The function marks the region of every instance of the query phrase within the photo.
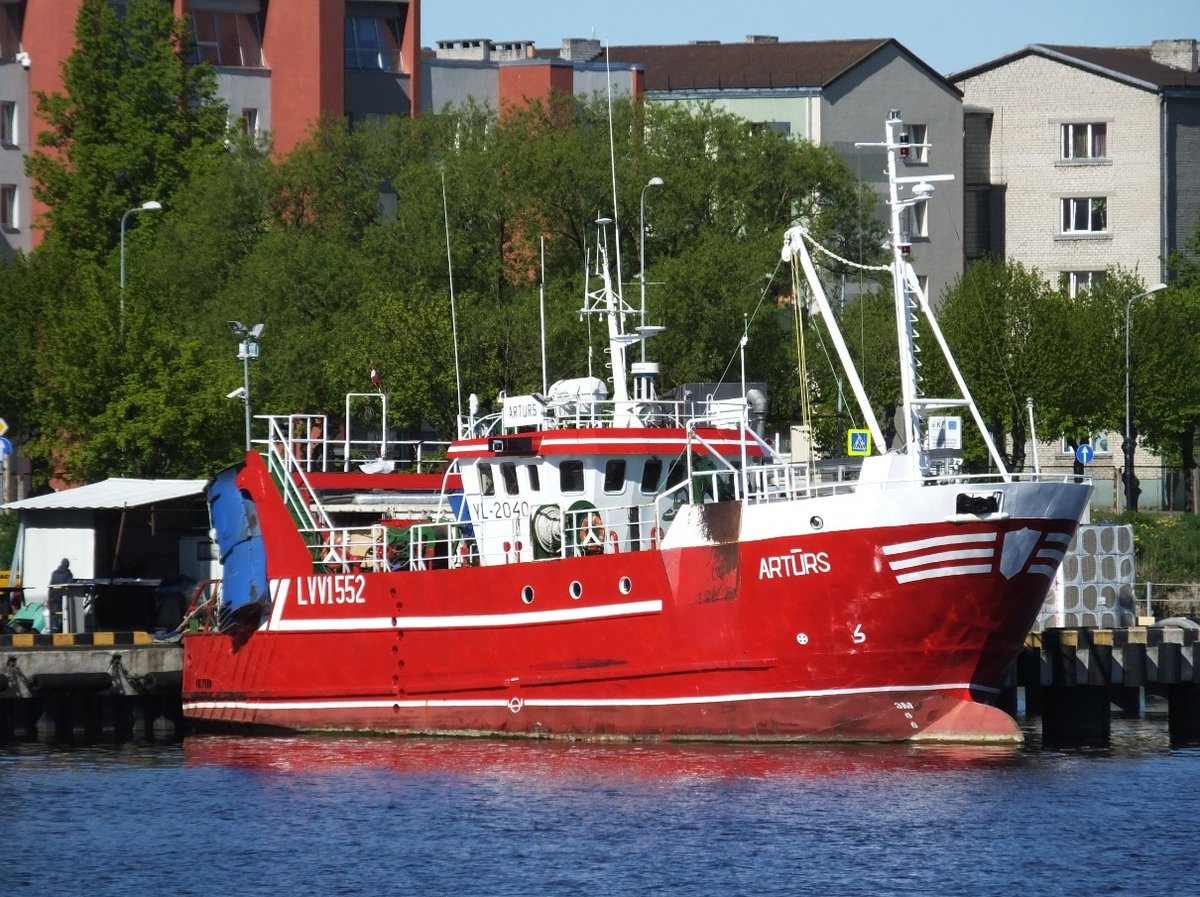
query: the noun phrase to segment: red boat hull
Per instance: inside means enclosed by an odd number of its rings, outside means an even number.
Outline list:
[[[903,558],[945,539],[1004,546],[1009,532],[1064,546],[1076,523],[1068,519],[1009,521],[999,524],[932,523],[488,567],[390,573],[272,576],[273,614],[254,632],[190,633],[185,637],[184,712],[196,725],[297,730],[354,730],[552,737],[771,740],[1020,740],[1012,718],[983,703],[995,696],[1044,599],[1051,578],[1030,549],[1023,569],[1004,568],[1000,556],[967,572],[922,578],[906,576]]]

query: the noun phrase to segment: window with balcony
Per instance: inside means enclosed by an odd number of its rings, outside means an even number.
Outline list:
[[[1071,197],[1061,199],[1061,226],[1063,234],[1094,234],[1108,232],[1107,213],[1107,197]]]
[[[375,70],[391,72],[403,72],[403,65],[400,49],[402,28],[400,17],[356,15],[348,15],[345,20],[345,68],[355,70]]]
[[[1078,161],[1107,159],[1107,125],[1103,123],[1065,123],[1061,125],[1061,156],[1062,160]]]
[[[233,67],[258,68],[263,66],[261,15],[257,12],[239,12],[224,10],[212,10],[194,9],[191,13],[195,45],[195,61],[206,61],[218,66]]]

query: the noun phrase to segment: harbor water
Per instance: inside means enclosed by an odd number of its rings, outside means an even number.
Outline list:
[[[130,895],[562,895],[1027,894],[1036,892],[1149,895],[1194,893],[1200,870],[1197,830],[1200,747],[1171,746],[1163,723],[1143,720],[1115,721],[1106,747],[1048,748],[1033,729],[1024,748],[597,744],[482,740],[339,737],[191,737],[180,743],[62,746],[34,743],[0,745],[0,796],[7,845],[0,894]]]

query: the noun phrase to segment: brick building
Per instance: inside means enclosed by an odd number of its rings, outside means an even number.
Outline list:
[[[175,13],[192,26],[198,56],[216,66],[219,96],[228,106],[232,117],[253,133],[270,133],[275,151],[285,152],[303,140],[311,124],[323,114],[363,119],[378,115],[417,114],[421,92],[419,0],[292,0],[270,3],[265,0],[172,0]],[[35,144],[41,127],[36,115],[36,93],[62,91],[60,65],[74,48],[74,24],[83,0],[0,0],[0,252],[29,251],[38,239],[32,225],[38,214],[24,170],[24,156]]]

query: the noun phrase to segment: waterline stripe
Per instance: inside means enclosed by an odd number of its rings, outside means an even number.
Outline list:
[[[909,692],[954,691],[971,690],[997,694],[1000,689],[968,683],[942,683],[929,685],[905,685],[702,696],[683,696],[656,698],[569,699],[529,698],[522,700],[522,707],[568,708],[643,707],[683,706],[787,699],[819,698],[871,694],[889,694]],[[311,710],[416,708],[510,708],[511,697],[491,699],[363,700],[355,701],[196,701],[183,703],[184,710]]]

